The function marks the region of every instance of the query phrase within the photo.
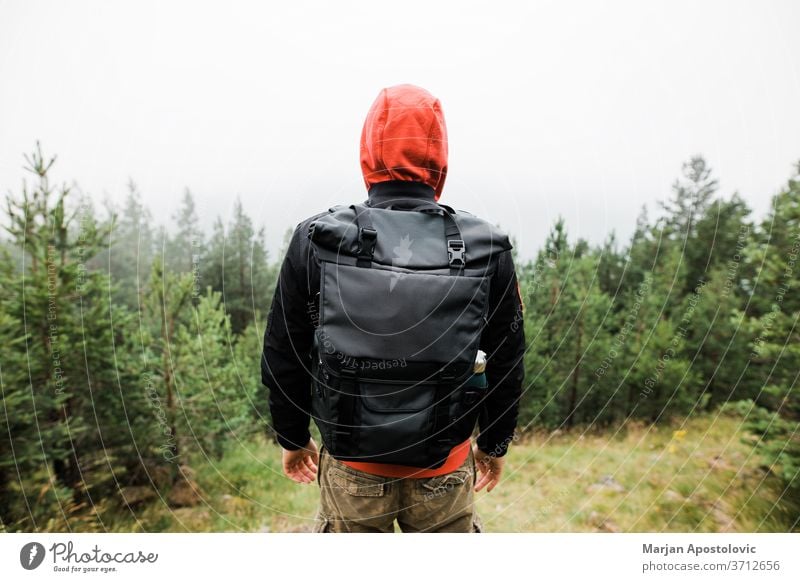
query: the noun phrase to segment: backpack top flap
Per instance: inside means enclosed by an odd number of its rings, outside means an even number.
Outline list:
[[[488,223],[470,215],[456,215],[465,254],[466,268],[454,269],[448,257],[448,247],[442,215],[400,210],[369,209],[370,224],[376,233],[372,258],[366,264],[355,259],[359,253],[358,227],[354,208],[339,208],[318,220],[308,234],[321,261],[320,316],[316,339],[320,364],[337,376],[343,368],[355,368],[361,377],[396,382],[438,382],[445,376],[457,381],[463,381],[472,371],[488,306],[489,289],[496,253],[511,247],[506,236]]]
[[[380,208],[369,208],[370,220],[378,234],[373,259],[376,264],[411,269],[432,269],[448,267],[447,243],[444,234],[444,224],[442,213],[407,210],[391,210]],[[345,257],[357,257],[359,238],[356,207],[337,206],[310,224],[309,237],[316,248],[320,259],[335,262],[348,262]],[[496,254],[512,248],[507,235],[489,222],[462,211],[451,211],[466,247],[465,258],[467,268],[487,268]],[[443,205],[435,205],[446,211]]]

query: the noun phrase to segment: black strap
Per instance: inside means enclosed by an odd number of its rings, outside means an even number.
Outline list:
[[[351,367],[342,367],[340,371],[339,392],[338,413],[337,425],[333,431],[338,434],[347,435],[351,442],[355,442],[355,434],[356,430],[355,415],[356,401],[359,397],[358,390],[358,372],[357,368]]]
[[[424,212],[434,212],[442,214],[444,222],[444,230],[447,247],[448,257],[448,261],[450,268],[450,275],[456,275],[461,274],[466,264],[466,247],[458,225],[455,219],[455,210],[448,206],[430,202],[426,202],[413,209]]]
[[[455,275],[460,274],[463,270],[466,264],[465,257],[466,250],[464,241],[461,235],[460,230],[452,214],[446,210],[444,211],[445,235],[447,244],[448,260],[450,267],[450,274]]]
[[[354,204],[349,207],[355,211],[355,222],[358,234],[357,262],[357,266],[371,268],[377,239],[377,232],[372,224],[369,207],[359,204]]]
[[[451,430],[450,405],[455,384],[454,385],[455,378],[446,366],[438,375],[438,380],[435,391],[435,402],[433,416],[433,431],[428,444],[429,451],[433,454],[441,453],[449,448]]]

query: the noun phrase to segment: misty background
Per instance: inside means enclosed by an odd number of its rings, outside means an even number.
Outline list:
[[[169,224],[186,186],[194,194],[202,227],[208,230],[218,214],[228,219],[237,195],[256,225],[266,225],[267,248],[277,252],[286,229],[333,204],[365,199],[358,158],[359,136],[366,111],[382,87],[400,83],[420,84],[442,100],[449,132],[450,164],[442,201],[491,219],[516,237],[521,256],[532,258],[558,215],[565,217],[571,235],[599,244],[612,229],[627,241],[643,204],[656,213],[655,200],[666,199],[684,161],[698,152],[710,162],[724,195],[737,191],[761,218],[800,155],[800,41],[796,32],[800,9],[796,2],[547,2],[488,5],[484,2],[378,4],[371,2],[303,3],[97,2],[0,2],[0,187],[17,192],[24,176],[22,155],[39,139],[46,151],[60,156],[52,178],[75,183],[98,203],[105,198],[121,205],[131,178],[159,223]]]
[[[365,114],[382,87],[414,82],[441,98],[449,131],[450,165],[442,201],[492,220],[513,235],[520,307],[512,319],[495,320],[498,333],[525,332],[524,377],[517,425],[500,488],[475,500],[486,531],[597,532],[800,532],[800,101],[800,9],[796,2],[502,3],[324,3],[7,2],[0,0],[0,228],[0,435],[0,520],[0,532],[311,531],[316,525],[317,488],[300,489],[284,476],[268,393],[282,386],[261,377],[263,340],[278,276],[284,233],[310,214],[367,197],[359,166],[359,139]],[[281,347],[297,352],[291,337]]]

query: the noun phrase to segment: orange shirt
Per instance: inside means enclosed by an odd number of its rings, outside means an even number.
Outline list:
[[[398,478],[428,478],[443,475],[452,472],[460,467],[466,459],[469,453],[472,440],[468,439],[452,448],[445,462],[441,467],[434,469],[424,469],[406,466],[381,463],[346,461],[341,462],[352,468],[378,476]]]

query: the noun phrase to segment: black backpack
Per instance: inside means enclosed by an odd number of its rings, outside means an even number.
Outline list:
[[[396,464],[424,468],[437,468],[443,464],[453,446],[467,439],[474,429],[484,391],[468,387],[483,328],[487,322],[488,296],[499,253],[512,248],[507,236],[485,220],[431,201],[409,209],[379,208],[357,205],[335,207],[310,225],[308,236],[320,268],[320,291],[314,341],[312,413],[326,448],[336,459]]]

